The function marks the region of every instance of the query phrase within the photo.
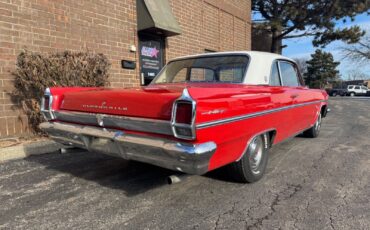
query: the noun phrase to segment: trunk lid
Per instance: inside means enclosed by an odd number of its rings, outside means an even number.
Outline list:
[[[64,94],[63,101],[60,107],[61,110],[76,111],[81,112],[96,113],[137,117],[157,119],[166,120],[170,120],[173,102],[180,96],[184,87],[180,85],[174,86],[157,86],[141,87],[122,89],[98,89],[89,91],[77,92],[68,92]]]

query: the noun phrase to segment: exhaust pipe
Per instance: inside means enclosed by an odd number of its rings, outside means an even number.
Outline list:
[[[68,153],[68,148],[61,148],[60,151],[61,154],[65,154]]]
[[[186,174],[178,174],[176,175],[172,175],[167,177],[167,183],[170,185],[178,183],[185,180],[187,178],[191,176],[192,175]]]
[[[62,154],[71,153],[75,151],[81,150],[81,149],[74,147],[64,146],[66,147],[60,148],[59,152]]]

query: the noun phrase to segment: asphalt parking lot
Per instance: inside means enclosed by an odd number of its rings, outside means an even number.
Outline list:
[[[229,181],[221,169],[203,176],[190,176],[185,181],[169,186],[164,179],[173,172],[149,165],[127,161],[107,156],[78,151],[63,154],[53,153],[31,157],[0,164],[0,229],[166,229],[370,229],[370,100],[359,100],[355,98],[336,98],[330,100],[331,112],[323,122],[320,135],[316,140],[298,137],[273,147],[270,152],[270,159],[267,173],[261,181],[253,184],[240,184]]]

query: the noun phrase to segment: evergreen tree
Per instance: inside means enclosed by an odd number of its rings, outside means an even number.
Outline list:
[[[329,81],[333,81],[337,80],[339,72],[336,68],[340,63],[334,61],[332,53],[325,52],[319,49],[317,49],[314,54],[311,55],[311,59],[307,63],[307,71],[305,75],[306,86],[307,84],[311,88],[324,88]]]
[[[261,16],[262,20],[255,20],[255,22],[263,22],[255,24],[261,28],[270,30],[272,37],[271,52],[276,53],[281,53],[281,44],[283,39],[294,38],[308,36],[314,36],[313,45],[323,47],[333,41],[337,40],[341,40],[348,43],[356,43],[364,35],[364,31],[357,26],[353,26],[348,28],[335,28],[336,21],[349,19],[353,22],[355,15],[366,12],[369,14],[370,4],[370,0],[279,0],[252,0],[252,8],[253,12]]]

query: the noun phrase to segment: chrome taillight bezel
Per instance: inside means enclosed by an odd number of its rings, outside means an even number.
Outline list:
[[[174,101],[172,110],[171,125],[172,130],[173,134],[176,138],[188,140],[194,140],[196,137],[195,123],[196,113],[196,101],[193,100],[190,95],[187,89],[185,88],[182,93],[182,94],[179,98]],[[176,121],[177,105],[180,103],[190,103],[192,106],[191,116],[191,120],[190,124],[177,123]],[[187,129],[191,132],[191,136],[187,136],[179,134],[177,130],[177,128],[182,128]]]
[[[50,88],[46,88],[45,93],[44,91],[44,96],[41,100],[41,112],[45,119],[47,120],[51,120],[55,119],[54,110],[52,109],[53,97],[51,93]],[[45,108],[45,97],[49,97],[48,109]]]

